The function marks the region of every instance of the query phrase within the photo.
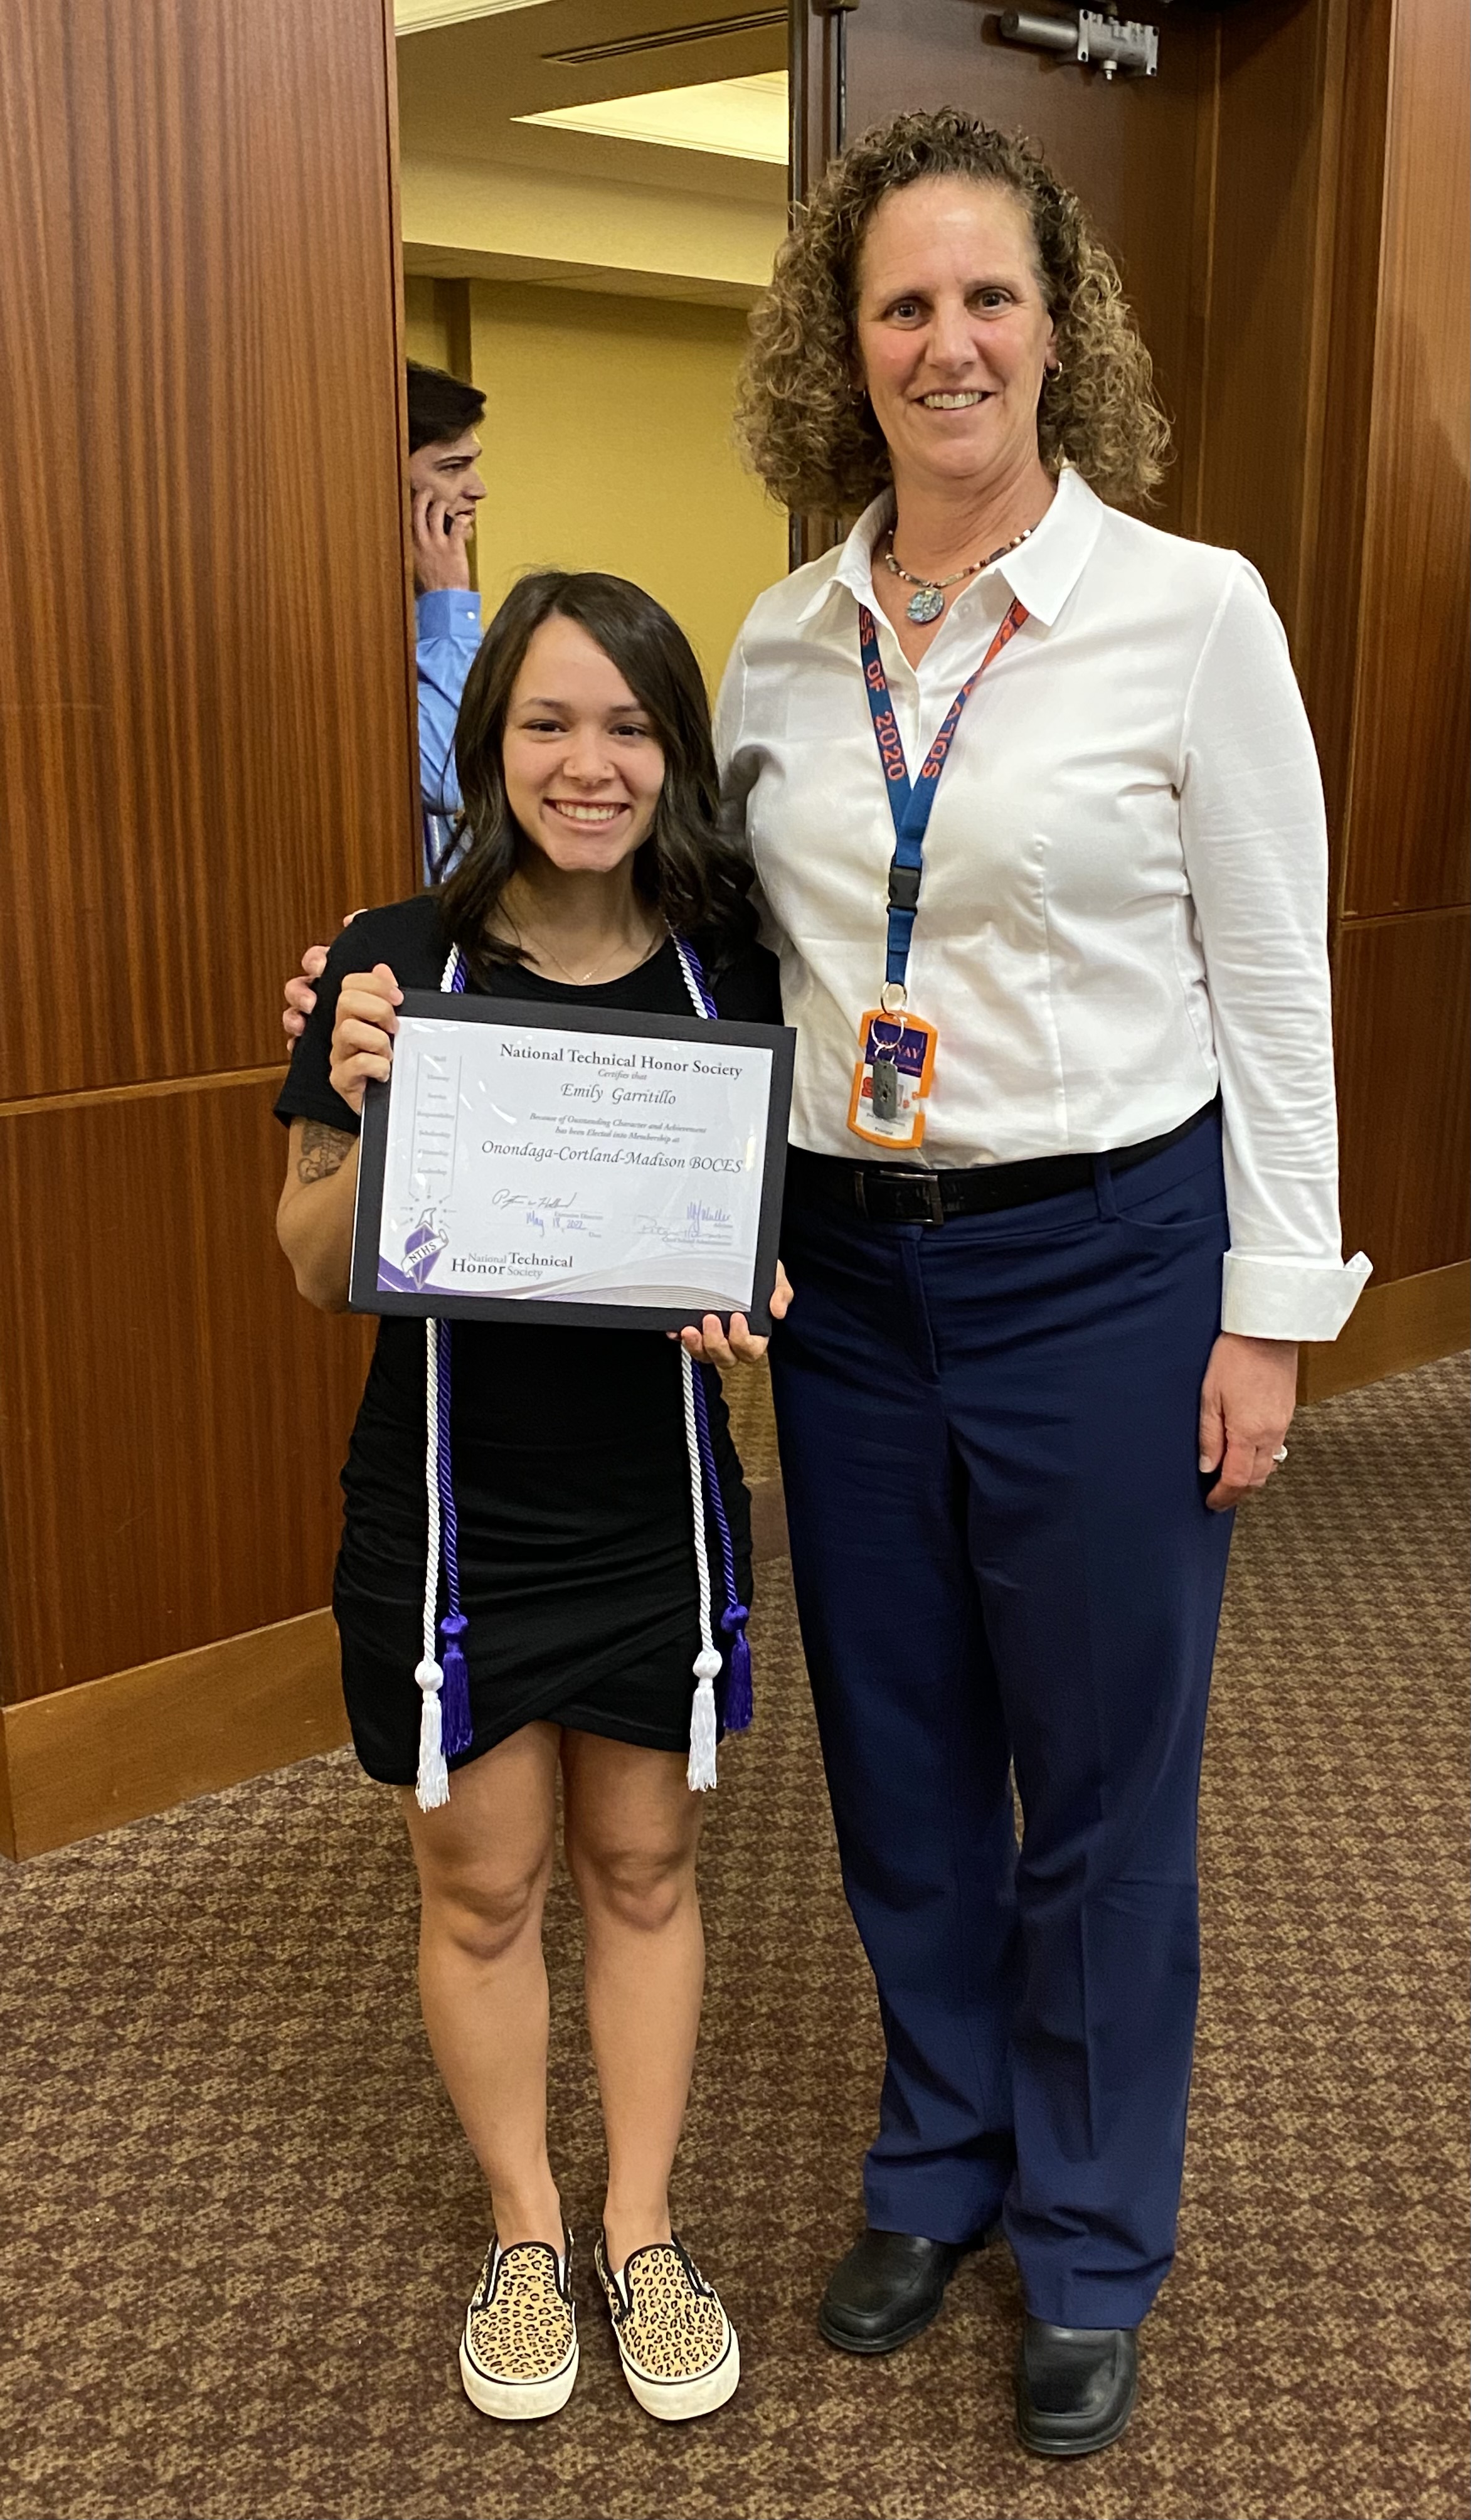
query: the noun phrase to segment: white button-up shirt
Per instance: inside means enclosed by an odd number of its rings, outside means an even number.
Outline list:
[[[895,834],[860,664],[858,605],[872,608],[911,778],[1015,595],[1030,617],[973,690],[942,773],[924,842],[922,884],[908,971],[909,1006],[938,1028],[938,1050],[922,1148],[892,1160],[950,1168],[1124,1147],[1165,1133],[1222,1093],[1230,1238],[1222,1316],[1228,1330],[1277,1338],[1333,1338],[1350,1313],[1370,1263],[1342,1262],[1326,937],[1326,838],[1318,765],[1281,627],[1256,571],[1240,556],[1174,537],[1106,507],[1071,470],[1033,536],[963,589],[917,667],[909,666],[873,599],[869,558],[893,507],[878,499],[844,544],[759,597],[733,651],[716,716],[729,811],[748,836],[767,931],[780,958],[785,1019],[798,1030],[792,1141],[815,1152],[876,1159],[846,1126],[862,1012],[877,1004],[885,968],[887,876]]]

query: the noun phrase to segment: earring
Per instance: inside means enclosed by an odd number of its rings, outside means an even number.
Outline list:
[[[1058,362],[1050,366],[1045,368],[1045,382],[1051,382],[1062,377],[1064,371],[1062,363]]]

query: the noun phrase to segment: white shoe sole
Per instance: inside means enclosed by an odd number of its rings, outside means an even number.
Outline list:
[[[671,2423],[688,2420],[715,2411],[733,2397],[740,2377],[739,2346],[733,2327],[726,2355],[712,2369],[687,2381],[658,2381],[642,2373],[623,2361],[624,2375],[637,2402],[654,2419]]]
[[[495,2380],[481,2371],[471,2359],[463,2340],[460,2347],[460,2369],[465,2392],[476,2409],[496,2419],[513,2421],[541,2419],[559,2411],[570,2397],[579,2369],[579,2349],[575,2336],[569,2357],[562,2369],[549,2379],[532,2382]]]

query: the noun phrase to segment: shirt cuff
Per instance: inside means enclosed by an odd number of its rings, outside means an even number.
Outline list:
[[[451,638],[468,633],[478,642],[481,628],[479,599],[474,589],[432,589],[416,598],[417,635],[422,639]]]
[[[1373,1265],[1361,1251],[1347,1262],[1226,1252],[1224,1263],[1223,1330],[1240,1335],[1295,1341],[1330,1341],[1336,1338],[1352,1313]]]

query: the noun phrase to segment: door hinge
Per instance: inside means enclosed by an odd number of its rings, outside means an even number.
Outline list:
[[[1007,43],[1064,55],[1082,65],[1099,68],[1110,82],[1118,71],[1137,76],[1157,76],[1159,32],[1152,23],[1121,19],[1111,10],[1082,8],[1063,17],[1036,9],[1011,9],[1001,12],[999,32]]]

